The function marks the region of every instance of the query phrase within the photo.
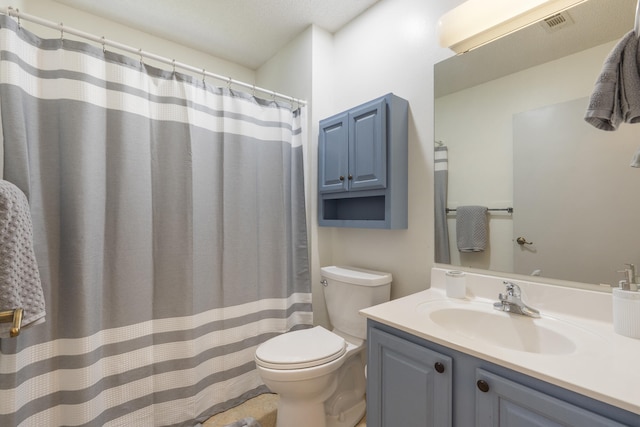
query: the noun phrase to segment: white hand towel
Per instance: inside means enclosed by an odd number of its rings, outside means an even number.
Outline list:
[[[480,252],[485,250],[488,244],[488,220],[487,216],[488,208],[483,206],[461,206],[456,208],[456,239],[459,252]]]
[[[27,199],[20,189],[10,182],[0,180],[0,311],[23,308],[22,328],[44,322],[45,313],[45,302],[33,246],[33,235],[31,217]],[[0,338],[9,337],[10,323],[0,323]]]

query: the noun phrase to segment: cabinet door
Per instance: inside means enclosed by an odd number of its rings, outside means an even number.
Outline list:
[[[318,191],[321,193],[342,191],[346,191],[348,187],[348,143],[349,134],[348,129],[348,114],[346,113],[324,120],[320,122],[318,153],[319,157],[318,184]]]
[[[349,188],[353,190],[376,189],[386,188],[387,182],[387,134],[386,101],[382,98],[368,103],[349,111],[349,182]]]
[[[484,381],[486,385],[478,385],[476,392],[476,427],[560,427],[569,426],[592,427],[623,427],[623,425],[559,399],[547,395],[507,379],[480,369],[476,370],[476,381]]]
[[[367,427],[396,427],[400,426],[439,427],[450,427],[452,420],[452,362],[451,358],[381,330],[371,328],[369,338],[367,398]]]

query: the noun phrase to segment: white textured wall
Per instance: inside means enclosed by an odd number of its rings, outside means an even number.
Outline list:
[[[320,238],[327,241],[331,248],[330,252],[321,256],[321,265],[334,264],[351,265],[387,271],[393,273],[392,299],[426,289],[430,284],[430,269],[433,264],[433,64],[452,55],[451,51],[439,47],[436,38],[436,24],[440,15],[463,2],[455,0],[425,1],[421,0],[382,0],[334,35],[335,82],[326,90],[333,98],[334,114],[390,92],[409,100],[409,227],[405,230],[376,230],[341,228],[321,229]]]

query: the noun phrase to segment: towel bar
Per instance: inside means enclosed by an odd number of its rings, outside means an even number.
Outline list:
[[[506,208],[489,208],[486,210],[491,211],[505,211],[509,213],[513,213],[513,207],[510,207]],[[454,208],[446,208],[446,213],[454,212],[457,210]]]
[[[11,323],[13,324],[10,330],[10,337],[17,337],[20,332],[23,314],[23,308],[18,308],[14,310],[0,311],[0,323]]]

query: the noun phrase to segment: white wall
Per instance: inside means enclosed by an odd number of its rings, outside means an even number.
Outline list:
[[[391,92],[409,101],[409,195],[408,230],[374,230],[343,228],[323,228],[318,235],[330,245],[330,252],[321,254],[320,265],[338,264],[358,266],[391,272],[393,276],[392,299],[426,289],[430,284],[430,269],[433,264],[433,64],[453,54],[449,50],[438,47],[436,36],[436,23],[441,15],[462,2],[457,0],[426,1],[422,0],[382,0],[334,35],[334,82],[327,90],[327,96],[333,96],[333,114]]]

